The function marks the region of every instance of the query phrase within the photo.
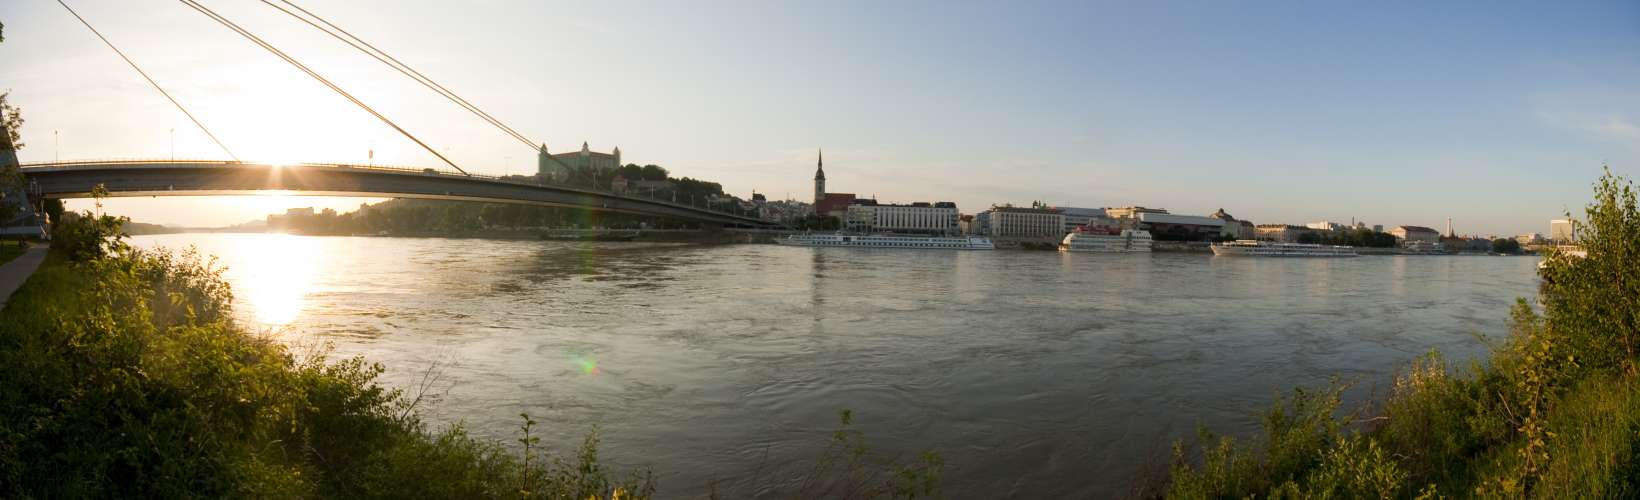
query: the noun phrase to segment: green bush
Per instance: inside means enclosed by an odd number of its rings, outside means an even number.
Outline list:
[[[405,397],[377,383],[382,368],[357,358],[331,362],[321,355],[298,359],[281,345],[243,331],[231,320],[231,292],[214,265],[192,253],[141,252],[117,243],[117,224],[89,216],[58,227],[72,241],[53,253],[0,314],[0,372],[7,376],[0,388],[0,497],[226,497],[611,498],[645,498],[654,490],[646,475],[615,478],[598,463],[595,436],[571,458],[534,459],[533,449],[521,461],[496,443],[473,439],[459,425],[436,433],[426,430]]]

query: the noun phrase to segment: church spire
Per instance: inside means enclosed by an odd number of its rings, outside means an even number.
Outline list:
[[[823,168],[823,151],[817,158],[817,168],[814,180],[814,203],[817,209],[826,196],[825,179]]]
[[[817,164],[817,170],[815,176],[815,180],[819,180],[821,181],[825,180],[825,177],[823,169],[823,151],[818,151]]]

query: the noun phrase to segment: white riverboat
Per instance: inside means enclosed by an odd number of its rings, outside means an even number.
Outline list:
[[[1110,253],[1151,252],[1153,239],[1150,233],[1144,230],[1123,229],[1118,231],[1085,231],[1081,230],[1068,234],[1059,246],[1059,250],[1063,252],[1106,252]]]
[[[1251,240],[1237,240],[1211,245],[1211,249],[1215,255],[1224,256],[1256,256],[1279,257],[1354,257],[1358,255],[1354,247],[1347,246],[1289,243],[1280,243]]]
[[[795,246],[826,247],[900,248],[919,249],[984,250],[991,250],[996,248],[990,239],[983,237],[935,237],[892,235],[867,235],[836,233],[806,233],[792,235],[775,240],[778,244]]]

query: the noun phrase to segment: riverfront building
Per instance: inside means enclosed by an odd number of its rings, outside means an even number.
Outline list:
[[[1307,224],[1306,227],[1315,230],[1328,233],[1342,231],[1348,228],[1347,226],[1329,221],[1320,221]]]
[[[1117,222],[1108,216],[1106,209],[1096,208],[1056,207],[1064,216],[1064,232],[1069,233],[1079,227],[1088,226],[1104,226],[1111,227],[1116,226]]]
[[[1441,239],[1441,233],[1433,229],[1420,226],[1397,226],[1388,232],[1394,236],[1405,246],[1410,243],[1417,242],[1424,244],[1439,244]]]
[[[1249,221],[1239,220],[1230,215],[1224,209],[1220,208],[1216,211],[1208,216],[1223,221],[1224,225],[1220,233],[1221,237],[1229,239],[1238,239],[1251,240],[1257,238],[1256,227]]]
[[[1202,241],[1209,240],[1222,233],[1226,221],[1213,217],[1182,215],[1152,212],[1137,212],[1134,218],[1138,221],[1137,228],[1149,231],[1156,240],[1169,241]]]
[[[1550,220],[1549,240],[1554,243],[1570,243],[1576,240],[1575,230],[1571,220],[1564,219]]]
[[[1260,224],[1255,227],[1256,240],[1286,243],[1296,243],[1302,235],[1315,232],[1314,230],[1304,226],[1300,226],[1285,224]]]
[[[1138,213],[1152,213],[1165,214],[1169,213],[1166,209],[1152,208],[1148,208],[1140,206],[1130,206],[1128,207],[1116,207],[1104,209],[1108,217],[1119,219],[1135,219]]]
[[[953,202],[915,203],[905,205],[891,204],[879,204],[874,200],[865,199],[856,201],[847,207],[843,225],[848,230],[862,232],[888,232],[908,234],[951,235],[960,233],[958,208]]]
[[[1038,205],[1029,208],[1006,206],[994,206],[990,209],[975,216],[975,224],[983,235],[999,237],[1046,238],[1061,238],[1065,233],[1065,215],[1056,210],[1045,206]]]

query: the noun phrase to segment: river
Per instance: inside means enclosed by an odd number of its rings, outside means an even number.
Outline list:
[[[619,467],[652,467],[664,498],[702,496],[712,488],[732,496],[764,493],[815,462],[846,407],[871,448],[906,459],[931,449],[946,459],[944,490],[953,497],[1099,497],[1123,494],[1140,466],[1165,464],[1173,439],[1192,437],[1198,424],[1235,435],[1255,432],[1259,413],[1280,390],[1324,384],[1334,374],[1357,382],[1354,398],[1387,389],[1395,369],[1434,347],[1459,362],[1482,353],[1506,332],[1506,315],[1515,298],[1536,295],[1535,257],[1366,256],[1352,259],[1264,259],[1164,253],[1135,255],[796,248],[767,245],[690,246],[651,244],[294,236],[273,234],[179,234],[133,237],[138,247],[194,248],[222,259],[241,321],[305,351],[329,342],[336,356],[362,355],[387,367],[385,382],[414,391],[432,366],[437,370],[424,411],[437,426],[460,420],[479,435],[511,441],[527,411],[552,449],[565,452],[597,425],[605,459]]]

